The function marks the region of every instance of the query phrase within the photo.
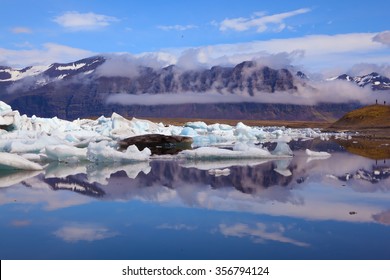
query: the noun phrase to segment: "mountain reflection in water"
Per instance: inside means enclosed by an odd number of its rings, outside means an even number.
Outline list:
[[[49,248],[43,249],[42,258],[155,258],[159,259],[192,258],[315,258],[319,259],[334,258],[389,258],[390,254],[384,250],[390,243],[390,161],[377,161],[339,151],[326,158],[309,157],[302,151],[294,151],[294,158],[274,160],[198,162],[194,161],[158,160],[143,163],[126,165],[62,164],[52,163],[42,172],[26,172],[0,173],[0,209],[3,214],[0,219],[2,231],[1,246],[8,248],[0,254],[0,258],[41,258],[20,250],[13,251],[5,243],[10,238],[22,239],[29,231],[38,232],[37,245],[61,247],[71,243],[74,250],[56,254],[49,252]],[[118,250],[120,240],[129,242],[138,248],[130,252]],[[89,254],[81,251],[92,244],[105,253]],[[355,236],[356,230],[367,233],[363,240]],[[172,246],[170,253],[163,254],[166,241]],[[206,252],[212,241],[214,252]],[[331,250],[342,250],[343,252],[332,255]],[[185,253],[176,246],[186,247]]]

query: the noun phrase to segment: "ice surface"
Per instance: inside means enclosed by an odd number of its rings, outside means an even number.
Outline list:
[[[79,148],[67,145],[51,145],[53,146],[48,146],[45,148],[45,152],[49,160],[57,161],[62,162],[71,162],[86,161],[87,159],[87,148]]]
[[[28,117],[14,110],[7,104],[0,101],[0,125],[4,129],[0,129],[0,152],[7,152],[15,154],[24,155],[27,160],[39,162],[44,160],[69,162],[86,160],[94,162],[126,162],[145,161],[150,158],[150,150],[139,151],[135,146],[124,152],[118,151],[115,146],[118,140],[132,136],[155,133],[167,135],[178,135],[189,136],[193,138],[193,147],[201,147],[192,151],[184,151],[177,157],[193,159],[216,159],[220,160],[227,159],[262,159],[292,156],[292,152],[287,143],[292,140],[304,140],[319,137],[325,140],[329,139],[331,134],[322,132],[317,129],[306,128],[302,129],[294,129],[282,127],[252,127],[240,122],[234,126],[216,123],[208,125],[201,121],[189,122],[183,126],[167,126],[149,121],[134,118],[130,120],[114,113],[109,117],[102,116],[96,120],[82,119],[71,121],[62,120],[58,118],[41,118],[36,116]],[[252,143],[260,144],[267,142],[278,142],[277,147],[271,152]],[[348,138],[349,134],[337,134],[336,137],[343,138]],[[230,149],[216,148],[217,145],[229,146]],[[308,156],[320,157],[314,152]]]
[[[27,170],[43,170],[42,166],[26,159],[21,156],[14,154],[1,152],[0,155],[0,169],[6,169]]]

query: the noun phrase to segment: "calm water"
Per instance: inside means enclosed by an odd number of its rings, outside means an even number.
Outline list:
[[[390,160],[377,161],[340,151],[333,152],[331,157],[324,159],[308,158],[303,151],[295,151],[295,156],[292,160],[225,162],[209,163],[153,160],[148,163],[123,166],[109,166],[50,164],[44,172],[0,173],[0,259],[390,259]],[[212,168],[229,168],[230,173],[219,177],[209,173]]]

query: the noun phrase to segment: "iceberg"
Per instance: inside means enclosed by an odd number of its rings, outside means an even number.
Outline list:
[[[275,148],[272,152],[273,155],[284,156],[293,156],[293,153],[291,149],[287,143],[285,142],[279,141],[281,142],[277,142],[277,146]]]
[[[21,156],[14,154],[1,152],[0,155],[0,169],[13,170],[11,169],[20,170],[29,170],[36,171],[43,170],[42,166],[26,159]]]
[[[51,145],[53,146],[48,146],[45,148],[45,152],[48,159],[50,160],[62,162],[69,162],[86,161],[87,159],[87,148],[79,148],[67,145]]]

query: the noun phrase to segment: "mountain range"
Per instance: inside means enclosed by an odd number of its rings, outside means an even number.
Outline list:
[[[355,83],[359,86],[362,87],[370,86],[373,90],[390,90],[390,79],[379,74],[375,72],[366,75],[360,76],[352,76],[345,74],[339,75],[339,76],[327,79],[328,81],[337,80],[343,80]]]
[[[211,92],[216,93],[251,96],[258,94],[271,94],[279,91],[287,95],[296,91],[299,86],[305,86],[310,80],[302,71],[295,72],[290,69],[276,69],[258,64],[254,61],[245,61],[234,66],[215,66],[208,69],[200,69],[186,70],[174,65],[160,68],[156,68],[128,63],[117,67],[109,57],[95,56],[69,63],[55,63],[48,66],[34,66],[18,69],[0,65],[0,98],[22,113],[47,117],[57,116],[61,118],[70,119],[108,115],[115,111],[125,116],[150,117],[174,117],[252,119],[321,120],[340,117],[346,112],[356,108],[359,104],[321,104],[313,106],[288,104],[251,103],[227,103],[219,102],[208,104],[152,105],[134,105],[106,104],[107,97],[119,93],[132,95],[153,94],[165,94],[164,98],[172,98],[172,93],[181,94],[191,93],[198,94]],[[362,87],[369,85],[375,90],[390,90],[390,80],[376,73],[359,77],[352,77],[345,74],[331,79],[352,81]]]

